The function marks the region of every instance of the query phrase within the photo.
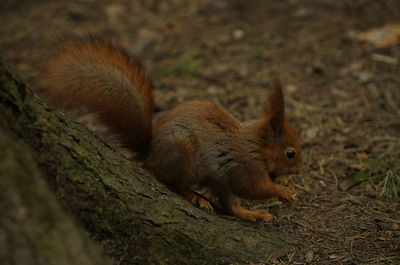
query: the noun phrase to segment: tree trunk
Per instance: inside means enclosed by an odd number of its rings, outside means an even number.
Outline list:
[[[50,265],[66,265],[70,264],[93,265],[111,264],[102,255],[99,247],[94,247],[92,242],[77,228],[70,217],[62,211],[55,197],[48,189],[27,149],[22,147],[21,142],[11,138],[5,129],[4,121],[0,120],[0,207],[1,211],[0,218],[0,264],[5,265],[11,264]]]
[[[121,264],[219,264],[260,262],[265,261],[271,256],[279,256],[285,253],[296,244],[296,240],[283,232],[275,232],[267,230],[268,225],[250,223],[241,221],[233,217],[210,215],[195,207],[167,188],[135,164],[124,158],[105,144],[84,127],[59,114],[42,102],[13,74],[2,64],[0,64],[0,118],[5,120],[13,131],[30,147],[35,161],[58,198],[73,212],[76,217],[93,236],[102,243],[107,253]]]

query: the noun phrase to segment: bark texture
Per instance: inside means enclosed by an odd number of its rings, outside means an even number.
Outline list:
[[[95,246],[73,222],[71,217],[64,213],[53,194],[49,190],[27,149],[22,147],[21,142],[13,139],[5,129],[4,122],[0,119],[0,207],[1,211],[0,218],[0,264],[4,265],[15,264],[21,265],[25,264],[36,265],[66,265],[70,264],[97,265],[111,264],[101,252],[100,248]]]
[[[136,165],[115,152],[84,127],[70,120],[63,115],[58,113],[41,101],[11,72],[0,63],[0,116],[17,135],[30,147],[35,161],[58,198],[73,212],[76,217],[93,236],[102,243],[106,251],[121,264],[223,264],[260,262],[268,260],[271,255],[279,256],[287,252],[296,244],[296,240],[283,232],[273,232],[270,225],[247,223],[232,217],[210,215],[196,208],[160,183],[156,179]]]

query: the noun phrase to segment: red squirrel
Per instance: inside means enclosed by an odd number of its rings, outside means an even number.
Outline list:
[[[274,197],[289,203],[296,199],[296,195],[291,189],[273,182],[277,176],[298,173],[301,167],[301,151],[299,139],[294,129],[287,121],[285,116],[284,101],[281,85],[277,78],[273,80],[267,104],[262,118],[248,123],[241,123],[222,107],[209,101],[189,101],[162,113],[154,122],[152,117],[153,105],[153,85],[139,60],[124,49],[108,41],[92,37],[58,45],[49,52],[44,60],[40,79],[45,89],[45,97],[55,105],[74,108],[83,106],[97,113],[110,129],[120,137],[122,144],[140,155],[143,160],[143,167],[192,203],[207,211],[212,211],[213,207],[209,201],[193,191],[194,187],[205,188],[218,198],[224,213],[233,215],[243,219],[254,221],[259,220],[270,221],[273,215],[263,210],[248,210],[241,207],[239,198],[252,199],[264,199]]]

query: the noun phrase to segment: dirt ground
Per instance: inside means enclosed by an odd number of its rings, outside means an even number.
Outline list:
[[[290,249],[289,254],[281,257],[271,257],[265,264],[400,264],[400,212],[399,199],[388,198],[388,187],[383,190],[382,178],[400,173],[400,46],[377,48],[357,40],[357,34],[376,27],[400,23],[400,2],[396,0],[377,1],[373,0],[343,1],[317,0],[248,1],[238,0],[200,0],[196,1],[172,0],[108,1],[96,0],[52,1],[5,1],[0,6],[0,54],[34,87],[36,83],[35,51],[55,40],[72,34],[83,36],[91,33],[108,37],[141,57],[155,81],[156,111],[168,109],[181,102],[194,99],[207,99],[220,103],[241,120],[256,118],[261,114],[266,96],[270,72],[279,72],[284,85],[289,119],[300,133],[304,155],[304,171],[298,176],[293,177],[299,199],[293,206],[282,205],[275,201],[249,202],[249,206],[269,208],[276,218],[269,224],[256,223],[262,229],[280,230],[293,234],[300,239],[302,247]],[[361,185],[353,185],[364,179]]]

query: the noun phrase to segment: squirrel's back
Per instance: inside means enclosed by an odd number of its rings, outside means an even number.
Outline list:
[[[44,96],[56,106],[70,108],[83,107],[98,114],[99,118],[105,122],[120,138],[122,144],[132,150],[142,153],[146,152],[151,140],[152,130],[152,113],[153,103],[152,84],[139,60],[127,53],[124,49],[104,40],[95,38],[81,39],[59,45],[49,51],[43,63],[43,70],[41,76],[42,85],[45,90]]]

